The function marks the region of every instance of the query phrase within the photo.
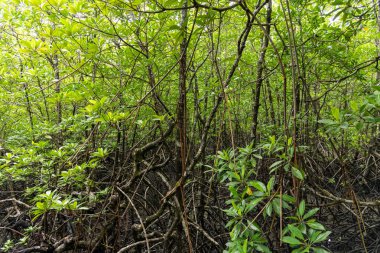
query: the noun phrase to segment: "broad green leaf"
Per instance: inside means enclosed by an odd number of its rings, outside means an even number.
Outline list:
[[[246,253],[248,250],[248,239],[245,239],[244,241],[243,248],[243,252]]]
[[[322,231],[315,230],[313,229],[309,229],[309,238],[310,242],[312,242],[313,243],[316,239],[322,232]]]
[[[291,253],[307,253],[311,252],[309,250],[309,246],[307,247],[302,247],[292,250]]]
[[[336,121],[339,121],[340,119],[340,112],[339,108],[335,107],[334,106],[331,110],[332,115]]]
[[[288,227],[289,229],[292,234],[293,235],[297,238],[303,240],[304,240],[304,237],[301,231],[295,226],[291,224],[289,224]]]
[[[314,253],[329,253],[331,252],[323,248],[319,247],[314,247],[312,248]]]
[[[252,208],[258,205],[263,199],[262,197],[258,197],[260,198],[256,198],[247,205],[250,205]]]
[[[248,220],[248,227],[254,231],[261,232],[261,230],[257,223],[256,222],[252,222]]]
[[[331,231],[328,231],[324,232],[318,235],[318,236],[314,242],[315,243],[321,242],[326,240],[331,233]]]
[[[272,203],[269,203],[266,207],[265,211],[268,216],[271,216],[272,212]]]
[[[281,165],[282,163],[283,165],[283,161],[281,160],[275,162],[269,167],[270,171],[269,173],[272,173],[278,169]]]
[[[298,215],[302,217],[304,215],[305,209],[305,202],[303,199],[300,203],[297,212],[298,210]]]
[[[287,202],[288,203],[295,203],[295,199],[294,197],[287,194],[283,194],[282,197],[283,201]],[[280,197],[280,195],[277,195],[277,197]]]
[[[256,181],[251,181],[248,183],[249,185],[254,187],[258,190],[265,193],[266,191],[266,187],[262,182],[258,181],[254,180]]]
[[[258,252],[270,253],[272,252],[268,247],[262,244],[256,244],[256,250],[260,251]]]
[[[37,208],[43,210],[46,208],[45,204],[41,202],[37,202],[36,205]]]
[[[333,125],[338,123],[334,121],[329,119],[320,119],[322,120],[318,120],[318,123],[329,125]]]
[[[300,170],[295,167],[292,166],[291,171],[292,171],[292,175],[301,180],[304,180],[304,178],[303,174]]]
[[[272,191],[274,184],[275,178],[273,175],[268,182],[266,188],[267,188],[267,192],[270,193]]]
[[[318,230],[325,230],[324,226],[321,224],[317,222],[307,222],[307,225],[311,228]]]
[[[282,238],[282,241],[289,244],[294,245],[302,245],[303,243],[299,240],[293,237],[287,236],[286,236]]]
[[[289,139],[288,137],[287,144],[289,147],[291,145],[293,141],[292,137],[290,137]]]
[[[315,215],[319,210],[319,208],[315,208],[310,210],[303,216],[303,219],[305,220]]]
[[[280,199],[276,198],[275,197],[272,201],[273,210],[277,213],[276,214],[280,215],[281,214]]]

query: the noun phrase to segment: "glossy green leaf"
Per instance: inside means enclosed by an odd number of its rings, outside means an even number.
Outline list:
[[[304,180],[304,176],[302,172],[297,168],[292,166],[291,171],[292,171],[292,175],[301,180]]]
[[[282,241],[289,244],[294,245],[299,245],[304,244],[301,241],[293,237],[287,236],[286,236],[282,238]]]
[[[258,190],[265,193],[266,192],[266,188],[265,184],[261,183],[263,182],[257,181],[250,181],[248,184],[251,186],[255,187]]]
[[[325,231],[327,232],[324,232],[318,235],[318,236],[314,242],[314,243],[318,243],[326,240],[331,233],[330,231]]]
[[[325,230],[324,226],[321,224],[317,222],[307,222],[307,225],[311,228],[318,230]]]
[[[298,215],[302,217],[304,215],[305,209],[305,202],[306,201],[302,200],[299,205],[297,212],[298,212]]]
[[[323,248],[319,247],[313,247],[313,252],[316,253],[329,253],[331,252]]]
[[[304,220],[306,220],[311,217],[315,215],[319,210],[319,208],[315,208],[310,210],[303,216]]]
[[[291,224],[289,224],[288,227],[290,231],[292,234],[293,235],[297,238],[303,241],[304,239],[304,237],[301,231],[295,226]]]

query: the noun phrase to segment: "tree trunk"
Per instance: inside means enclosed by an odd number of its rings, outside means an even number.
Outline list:
[[[185,173],[187,164],[186,159],[187,149],[186,136],[187,116],[186,118],[187,96],[186,82],[187,76],[187,26],[188,12],[187,8],[188,3],[185,0],[183,7],[180,25],[183,35],[183,37],[180,46],[179,73],[179,96],[177,106],[178,141],[177,142],[179,146],[177,153],[177,178],[181,183],[181,184],[177,191],[177,196],[180,206],[180,213],[182,220],[178,224],[177,230],[178,232],[178,249],[183,250],[185,245],[182,244],[182,237],[184,232],[188,242],[188,251],[192,252],[191,238],[189,233],[187,220],[184,191],[183,190],[185,181],[181,179]]]
[[[261,49],[258,62],[257,65],[257,71],[256,88],[254,94],[253,116],[253,120],[251,133],[251,137],[253,140],[255,145],[257,142],[257,134],[258,118],[260,103],[260,94],[261,88],[263,81],[263,74],[265,61],[265,57],[269,42],[270,30],[271,17],[272,9],[272,2],[273,1],[269,0],[267,6],[266,21],[266,25],[265,32],[263,36],[261,45]]]

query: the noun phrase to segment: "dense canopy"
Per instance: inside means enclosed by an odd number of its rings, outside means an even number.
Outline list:
[[[380,252],[380,14],[380,0],[154,0],[0,0],[0,229],[0,252],[265,252]]]

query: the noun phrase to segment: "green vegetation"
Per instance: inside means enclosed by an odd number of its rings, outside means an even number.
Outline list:
[[[0,0],[0,169],[0,252],[232,252],[379,252],[380,204],[380,0],[359,0],[278,0],[157,0],[153,1],[131,0],[88,1],[82,0]]]

